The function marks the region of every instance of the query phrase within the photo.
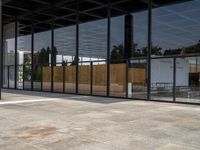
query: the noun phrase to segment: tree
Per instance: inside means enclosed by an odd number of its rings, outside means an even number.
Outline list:
[[[119,59],[120,60],[122,60],[124,57],[124,48],[122,44],[121,44],[117,46],[113,46],[113,48],[111,52],[111,56],[110,57],[111,63],[120,63]]]

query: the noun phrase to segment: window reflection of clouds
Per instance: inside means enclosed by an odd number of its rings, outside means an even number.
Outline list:
[[[153,40],[153,44],[162,47],[163,49],[174,48],[181,48],[183,47],[192,45],[197,43],[200,38],[200,33],[199,35],[200,29],[200,1],[198,0],[194,0],[188,2],[180,3],[176,4],[153,9],[153,34],[152,32]]]

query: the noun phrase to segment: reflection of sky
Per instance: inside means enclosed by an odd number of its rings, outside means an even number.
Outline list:
[[[153,45],[162,47],[163,49],[174,48],[179,48],[190,45],[195,44],[200,40],[200,0],[195,0],[187,2],[153,9]],[[79,44],[80,52],[80,56],[89,57],[106,57],[107,45],[107,20],[103,19],[98,21],[80,24],[80,46]],[[61,28],[55,30],[55,44],[60,54],[67,55],[75,55],[75,26],[70,27]],[[134,43],[138,43],[138,47],[145,47],[147,44],[147,28],[148,24],[147,17],[147,11],[139,12],[140,13],[133,14],[134,18]],[[111,23],[111,46],[116,45],[123,44],[124,38],[124,19],[123,15],[118,17],[112,18]],[[51,37],[50,32],[36,33],[35,36],[35,50],[39,50],[44,47],[50,46]],[[30,36],[27,36],[19,38],[18,48],[21,50],[30,50]],[[10,45],[14,45],[14,40],[9,40],[9,45],[10,49],[15,49]]]
[[[191,1],[175,5],[157,8],[153,10],[153,43],[154,45],[158,45],[164,48],[177,48],[187,46],[194,44],[196,44],[200,38],[200,0],[194,0],[192,1]]]

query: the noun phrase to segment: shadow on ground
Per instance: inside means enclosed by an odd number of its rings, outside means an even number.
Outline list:
[[[100,96],[81,95],[71,94],[55,93],[47,92],[29,91],[16,90],[8,89],[4,89],[2,90],[3,94],[3,101],[4,100],[8,101],[12,97],[16,99],[17,98],[17,94],[20,94],[20,97],[23,97],[28,100],[30,99],[41,98],[57,98],[69,100],[85,101],[95,103],[100,103],[104,104],[117,103],[121,102],[132,101],[129,99],[117,98],[112,98]],[[8,96],[4,96],[4,95],[8,95],[6,94],[11,94]],[[13,96],[10,95],[13,94]]]

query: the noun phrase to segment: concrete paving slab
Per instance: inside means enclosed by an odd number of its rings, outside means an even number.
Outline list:
[[[34,92],[7,90],[3,90],[3,99],[0,103],[0,150],[86,150],[200,150],[200,106],[177,104],[129,100],[97,97],[80,96],[72,95]]]

